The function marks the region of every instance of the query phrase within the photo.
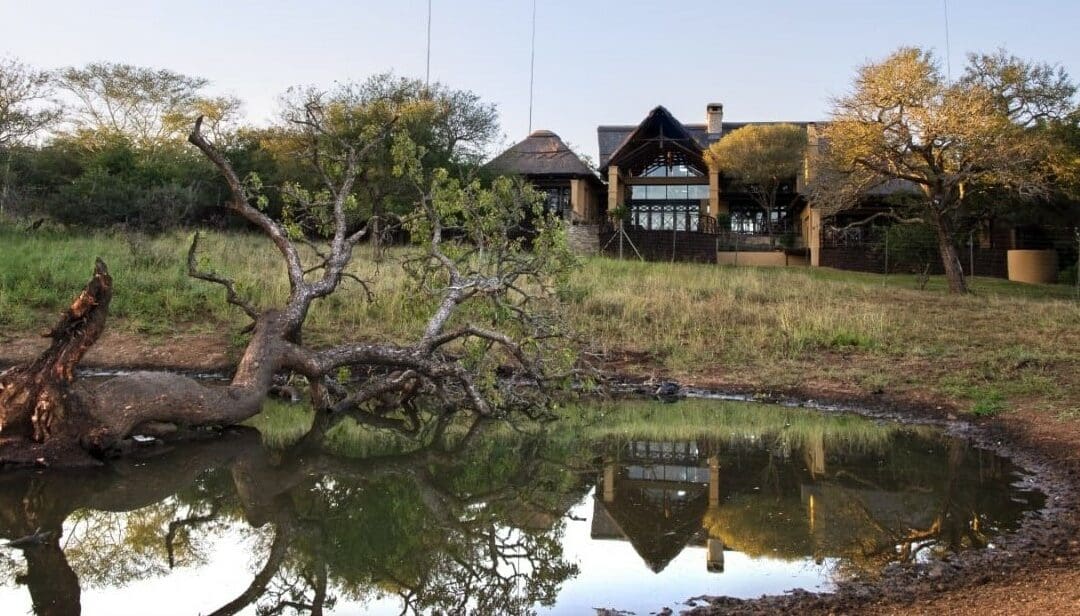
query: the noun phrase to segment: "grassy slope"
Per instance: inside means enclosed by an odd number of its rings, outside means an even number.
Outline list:
[[[927,291],[916,290],[914,277],[870,275],[822,269],[756,269],[684,264],[650,264],[587,259],[566,292],[569,324],[614,365],[642,375],[665,375],[705,383],[746,385],[763,388],[822,388],[862,393],[924,394],[987,413],[1022,404],[1080,418],[1080,304],[1069,287],[1021,285],[993,279],[974,279],[972,296],[945,296],[941,279],[932,280]],[[63,308],[90,273],[92,256],[103,256],[117,280],[111,328],[135,335],[165,338],[178,331],[228,337],[242,321],[236,310],[223,303],[221,289],[186,277],[184,270],[189,235],[179,232],[155,238],[107,233],[74,236],[50,232],[29,234],[0,226],[0,334],[15,336],[38,330]],[[316,341],[336,338],[405,339],[415,334],[427,309],[425,302],[400,289],[400,273],[392,262],[383,264],[376,277],[376,264],[359,258],[354,272],[376,282],[377,303],[367,304],[356,287],[320,303],[311,316],[308,339]],[[283,271],[268,242],[246,234],[210,234],[202,255],[215,269],[237,278],[246,294],[267,307],[285,295],[287,288]]]

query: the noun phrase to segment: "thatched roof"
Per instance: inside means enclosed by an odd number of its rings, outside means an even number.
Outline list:
[[[552,176],[597,178],[596,173],[566,145],[556,133],[546,130],[537,130],[486,164],[485,167],[499,173],[527,176]]]

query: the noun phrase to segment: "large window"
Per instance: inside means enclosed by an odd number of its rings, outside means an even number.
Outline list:
[[[554,214],[560,218],[568,218],[570,213],[570,191],[569,187],[550,187],[541,189],[545,194],[544,208],[546,212]]]
[[[709,198],[709,185],[682,184],[678,185],[631,185],[630,213],[630,224],[649,230],[670,230],[693,231],[699,230],[700,213],[702,201]]]
[[[680,201],[691,200],[698,201],[709,198],[709,185],[690,184],[688,185],[631,185],[631,200],[636,201],[648,200],[657,201]]]
[[[730,214],[731,228],[733,232],[750,235],[764,235],[770,233],[778,233],[789,230],[790,225],[786,213],[779,209],[771,211],[771,224],[767,224],[767,219],[764,210],[756,209],[733,209]]]
[[[639,202],[630,204],[630,224],[647,230],[664,230],[697,231],[699,226],[700,206],[696,203],[661,203]]]
[[[665,158],[661,157],[644,169],[640,175],[642,177],[701,177],[704,175],[699,171],[686,165],[680,164],[668,164]]]

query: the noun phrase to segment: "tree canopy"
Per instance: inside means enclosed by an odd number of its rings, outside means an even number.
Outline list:
[[[857,71],[851,93],[834,100],[831,120],[821,132],[824,149],[812,194],[826,214],[854,207],[876,192],[900,192],[916,196],[903,202],[904,211],[888,213],[897,220],[925,222],[935,229],[951,292],[965,292],[966,286],[957,254],[955,234],[965,225],[979,219],[986,201],[971,198],[980,193],[1007,193],[1027,198],[1040,198],[1050,194],[1054,175],[1051,163],[1059,142],[1039,126],[1062,115],[1073,107],[1076,88],[1061,68],[1022,60],[1002,52],[971,56],[963,78],[949,83],[931,52],[913,47],[901,48],[881,62],[866,64]]]
[[[0,149],[17,144],[47,127],[57,120],[61,110],[51,99],[51,82],[48,73],[30,67],[14,59],[0,59]]]
[[[72,134],[92,144],[100,137],[122,136],[143,147],[160,145],[167,142],[182,142],[195,117],[205,116],[208,131],[218,134],[222,124],[237,119],[240,103],[236,98],[207,96],[202,92],[209,84],[208,80],[164,69],[157,69],[126,64],[102,62],[87,64],[84,68],[70,67],[57,71],[55,77],[58,86],[74,100],[65,115]]]
[[[792,184],[804,164],[807,139],[806,130],[794,124],[776,124],[748,125],[735,130],[712,145],[709,151],[710,162],[744,188],[765,212],[767,221],[771,222],[772,213],[777,206],[779,193],[785,184]]]

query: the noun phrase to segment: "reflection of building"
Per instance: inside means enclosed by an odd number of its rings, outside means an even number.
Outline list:
[[[663,570],[688,544],[699,545],[707,542],[709,550],[709,571],[723,571],[723,545],[718,542],[710,542],[701,530],[705,511],[719,496],[719,466],[703,463],[703,453],[696,442],[663,442],[635,441],[619,452],[619,458],[606,461],[594,505],[591,534],[594,539],[616,539],[629,541],[650,568],[656,572]]]
[[[985,543],[981,530],[993,518],[1014,519],[1024,505],[999,496],[1008,490],[1008,477],[998,472],[984,472],[990,462],[956,453],[959,445],[898,433],[886,450],[827,446],[823,432],[810,432],[794,444],[774,435],[724,443],[632,441],[608,452],[594,494],[591,538],[628,541],[650,569],[659,573],[687,546],[705,547],[708,571],[724,571],[724,549],[755,557],[821,560],[840,557],[857,566],[875,567],[891,560],[912,558],[916,551],[940,544],[947,550]]]

